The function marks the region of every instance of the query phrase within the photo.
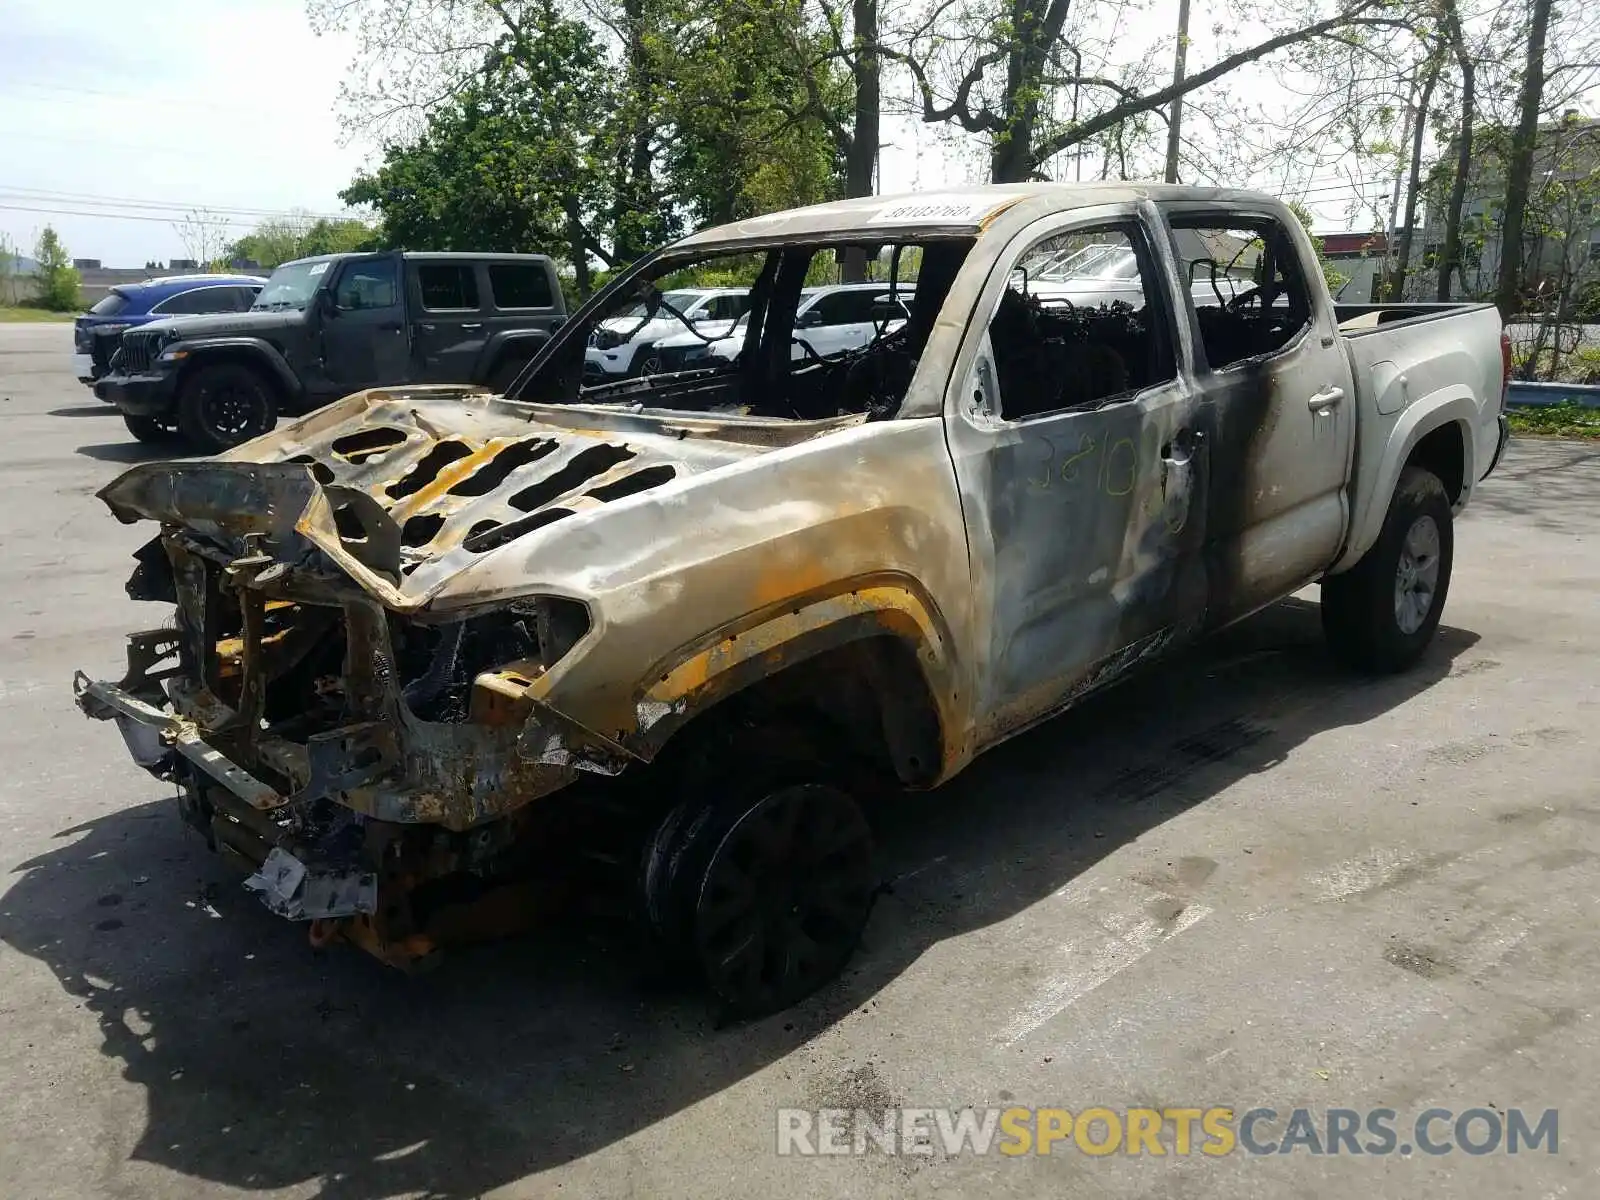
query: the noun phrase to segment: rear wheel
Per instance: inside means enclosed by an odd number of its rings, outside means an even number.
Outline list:
[[[505,396],[509,388],[527,364],[527,360],[518,358],[499,362],[489,376],[488,387],[498,395]]]
[[[754,1017],[789,1007],[835,977],[854,953],[867,921],[876,890],[871,833],[861,806],[825,774],[801,733],[755,730],[736,753],[715,757],[741,765],[689,786],[689,795],[664,818],[647,844],[641,870],[641,886],[648,922],[669,954],[690,967],[733,1016]]]
[[[1437,476],[1419,467],[1404,468],[1378,539],[1353,569],[1322,581],[1321,609],[1324,631],[1334,653],[1353,667],[1373,673],[1389,673],[1404,669],[1419,658],[1435,634],[1446,599],[1453,561],[1453,525],[1449,497]]]
[[[175,441],[173,432],[170,428],[153,418],[123,413],[123,420],[130,434],[139,442],[152,445],[165,445]]]
[[[185,380],[178,399],[178,427],[185,437],[204,453],[210,454],[231,448],[271,430],[277,420],[277,399],[274,389],[257,371],[240,363],[224,362],[197,367]]]

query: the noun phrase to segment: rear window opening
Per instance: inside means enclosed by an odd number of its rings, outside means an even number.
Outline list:
[[[974,241],[969,236],[869,242],[856,237],[803,244],[664,254],[623,277],[592,309],[562,328],[539,367],[510,398],[538,403],[623,404],[653,410],[811,420],[859,414],[877,420],[897,413],[951,286]]]
[[[129,305],[128,298],[119,292],[112,291],[93,305],[89,310],[89,315],[102,316],[115,316],[124,311]]]

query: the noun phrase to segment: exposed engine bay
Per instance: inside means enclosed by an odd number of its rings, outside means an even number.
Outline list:
[[[798,422],[728,427],[692,418],[597,430],[593,410],[561,410],[569,425],[532,421],[528,409],[473,390],[437,388],[361,394],[252,443],[248,457],[144,465],[127,472],[101,494],[121,520],[156,519],[164,531],[140,549],[127,589],[131,598],[173,605],[172,623],[129,638],[127,674],[114,686],[78,680],[79,703],[89,715],[116,720],[140,766],[179,785],[181,813],[213,844],[260,868],[249,884],[275,912],[313,923],[314,938],[345,937],[401,966],[429,955],[443,935],[437,921],[532,877],[546,890],[571,876],[571,829],[594,816],[580,802],[538,807],[532,802],[585,777],[615,776],[637,755],[545,701],[547,676],[591,630],[585,604],[556,594],[515,594],[453,611],[434,603],[454,585],[477,597],[471,581],[542,531],[686,478],[816,434],[818,427]]]

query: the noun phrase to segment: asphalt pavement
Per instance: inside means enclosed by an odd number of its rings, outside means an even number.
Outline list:
[[[112,725],[85,721],[71,704],[71,673],[120,674],[123,634],[165,617],[124,597],[131,552],[153,532],[117,524],[92,493],[146,453],[67,370],[68,326],[0,326],[0,1150],[0,1195],[23,1197],[755,1196],[1582,1197],[1600,1194],[1597,888],[1600,884],[1600,540],[1600,446],[1519,440],[1458,527],[1454,579],[1437,644],[1417,670],[1377,683],[1339,673],[1321,646],[1312,588],[1190,654],[994,751],[944,791],[908,799],[885,814],[880,842],[890,880],[849,975],[793,1012],[723,1029],[699,998],[651,975],[624,930],[586,921],[452,954],[432,975],[409,979],[349,950],[317,951],[240,887],[240,874],[179,825],[170,791],[132,766]],[[954,1153],[778,1154],[781,1121],[813,1121],[811,1147],[827,1144],[819,1108],[880,1113],[888,1109],[1110,1108],[1192,1109],[1271,1110],[1250,1141],[1227,1154],[1088,1152],[1071,1136],[1042,1153]],[[1328,1111],[1386,1109],[1412,1153],[1329,1153]],[[1514,1110],[1557,1113],[1559,1133],[1517,1153],[1469,1151]],[[1447,1153],[1412,1145],[1418,1116],[1433,1107]],[[1287,1128],[1303,1106],[1324,1154]],[[1480,1113],[1453,1147],[1454,1116]],[[1111,1123],[1101,1121],[1085,1144],[1104,1149]]]

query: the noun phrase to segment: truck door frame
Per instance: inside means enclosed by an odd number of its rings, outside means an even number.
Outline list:
[[[1239,619],[1311,582],[1335,560],[1349,523],[1348,485],[1354,447],[1357,398],[1348,357],[1339,343],[1336,318],[1307,233],[1287,207],[1264,198],[1238,201],[1160,200],[1153,205],[1175,266],[1177,312],[1189,331],[1191,369],[1204,398],[1201,424],[1209,446],[1213,484],[1207,499],[1208,626],[1217,627]],[[1308,305],[1308,320],[1285,344],[1272,351],[1214,366],[1208,359],[1173,221],[1215,229],[1247,229],[1271,222],[1286,236]]]
[[[1205,611],[1204,500],[1208,473],[1203,440],[1190,437],[1199,394],[1192,375],[1188,325],[1176,319],[1172,246],[1151,204],[1131,201],[1072,209],[1042,217],[1015,232],[994,258],[965,331],[944,402],[946,434],[962,499],[974,583],[978,655],[987,663],[977,676],[987,681],[973,702],[980,746],[1021,730],[1119,676],[1134,664],[1199,631]],[[1120,231],[1140,250],[1147,305],[1158,312],[1171,353],[1172,376],[1096,409],[1070,409],[1006,420],[988,330],[1016,263],[1047,239],[1105,229]]]

